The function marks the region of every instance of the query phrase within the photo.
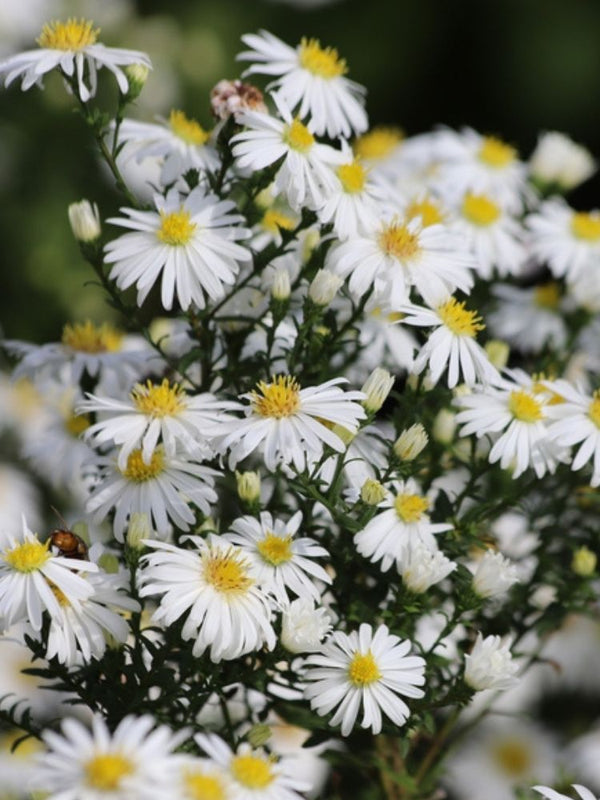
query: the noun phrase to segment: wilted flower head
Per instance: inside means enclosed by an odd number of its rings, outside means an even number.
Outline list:
[[[314,600],[307,598],[297,598],[284,609],[282,616],[281,645],[287,650],[292,653],[310,652],[318,649],[321,642],[331,628],[332,620],[326,608],[322,607],[315,608]]]
[[[268,113],[261,91],[253,85],[239,80],[220,80],[211,91],[210,99],[212,113],[217,119],[224,120],[228,119],[231,115],[235,116],[241,111],[254,111],[264,113]]]

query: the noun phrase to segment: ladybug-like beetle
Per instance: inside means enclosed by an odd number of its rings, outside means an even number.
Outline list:
[[[63,523],[64,527],[52,530],[49,535],[51,546],[58,550],[58,555],[69,558],[79,560],[89,560],[88,551],[88,547],[83,538],[68,529],[67,524],[57,510],[53,508],[60,521]]]

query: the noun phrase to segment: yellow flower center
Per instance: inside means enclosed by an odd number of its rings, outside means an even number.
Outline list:
[[[493,755],[496,762],[503,772],[507,775],[515,779],[529,773],[532,765],[531,753],[526,747],[524,741],[509,741],[501,742],[495,746]]]
[[[152,384],[149,379],[145,386],[137,383],[131,393],[131,397],[137,409],[144,414],[156,417],[174,416],[186,407],[185,399],[186,395],[184,390],[177,384],[170,385],[169,381],[165,378],[160,385]]]
[[[136,483],[142,483],[153,479],[163,472],[164,468],[164,456],[161,448],[156,448],[148,465],[143,461],[141,449],[136,449],[129,455],[126,466],[122,473],[125,478]]]
[[[288,144],[291,148],[303,153],[308,152],[313,145],[315,141],[314,137],[308,129],[299,119],[295,118],[292,122],[284,127],[283,136],[283,141]]]
[[[532,423],[538,421],[543,418],[542,405],[539,401],[523,390],[518,390],[511,392],[508,405],[509,410],[516,419],[523,422]]]
[[[501,216],[501,209],[495,202],[485,195],[478,195],[467,191],[462,206],[462,213],[465,218],[476,225],[484,227],[492,224]]]
[[[374,128],[355,140],[353,147],[355,155],[360,158],[370,160],[378,160],[386,158],[402,141],[404,137],[402,130],[392,127],[380,126]]]
[[[41,33],[37,40],[38,45],[42,48],[66,51],[79,51],[95,43],[101,29],[93,29],[93,22],[82,19],[69,18],[65,23],[54,21],[44,25]]]
[[[273,566],[277,566],[283,563],[290,561],[293,555],[291,546],[292,536],[282,537],[269,532],[257,545],[257,549],[264,560]]]
[[[243,557],[232,549],[225,552],[211,552],[203,557],[202,562],[204,579],[217,591],[226,595],[245,594],[254,582],[248,575],[248,563]]]
[[[429,503],[428,499],[416,494],[398,494],[394,501],[394,507],[399,518],[403,521],[407,523],[418,521],[429,507]]]
[[[123,334],[106,323],[96,327],[89,319],[84,323],[65,324],[62,335],[62,343],[74,350],[91,354],[120,351],[122,342]]]
[[[271,234],[277,234],[280,229],[291,231],[295,226],[295,221],[289,216],[283,213],[273,209],[268,209],[264,214],[261,223],[262,227]]]
[[[230,768],[233,776],[237,782],[250,789],[261,789],[266,787],[272,783],[275,777],[271,767],[271,763],[264,757],[249,754],[236,756],[232,761]]]
[[[64,425],[67,432],[72,436],[76,438],[88,428],[91,423],[89,415],[85,414],[79,414],[71,413],[65,420]]]
[[[194,800],[226,800],[226,794],[223,782],[218,776],[199,772],[187,772],[184,776],[184,783],[186,791],[186,795]]]
[[[29,540],[6,551],[2,555],[4,561],[16,571],[24,573],[30,573],[39,570],[51,557],[49,551],[50,539],[43,544],[36,540]]]
[[[116,754],[100,754],[91,759],[85,766],[85,772],[87,780],[87,784],[93,788],[102,791],[114,791],[120,788],[122,779],[134,772],[134,766],[130,760],[123,756],[115,753]]]
[[[347,65],[345,60],[340,58],[336,49],[330,47],[322,48],[320,44],[319,40],[313,38],[309,39],[303,37],[299,49],[299,61],[301,66],[313,74],[326,79],[331,79],[347,73]]]
[[[534,295],[534,301],[537,306],[544,309],[555,310],[558,308],[561,298],[560,287],[557,282],[547,282],[549,283],[539,285],[535,288]]]
[[[458,302],[453,296],[449,300],[437,309],[437,313],[447,327],[455,334],[459,336],[474,337],[478,331],[485,329],[485,325],[482,321],[482,317],[478,315],[478,311],[470,311],[465,308],[465,302]]]
[[[300,407],[300,399],[299,394],[300,386],[293,376],[281,376],[273,376],[272,382],[268,384],[262,381],[257,384],[257,388],[250,393],[254,412],[264,417],[270,417],[278,419],[291,416],[297,412]]]
[[[341,165],[337,170],[337,174],[342,184],[344,191],[351,194],[361,192],[365,185],[367,173],[361,164],[356,159],[352,163]]]
[[[420,248],[418,235],[411,233],[405,225],[392,224],[383,228],[379,235],[378,240],[380,247],[388,256],[392,256],[398,260],[407,260],[412,259],[419,253]]]
[[[161,224],[156,235],[159,240],[171,246],[182,246],[188,244],[197,228],[197,224],[190,222],[190,213],[181,207],[178,211],[170,213],[160,212]]]
[[[578,212],[573,215],[571,225],[572,233],[579,239],[591,242],[595,242],[600,240],[600,212]]]
[[[588,414],[589,417],[596,427],[600,428],[600,390],[596,390],[593,395],[593,399],[589,405]]]
[[[479,160],[491,167],[501,169],[517,159],[517,153],[516,149],[502,141],[494,137],[484,137],[484,141],[480,148],[478,155]]]
[[[355,686],[361,688],[377,681],[381,678],[381,673],[376,662],[374,657],[369,650],[366,654],[356,653],[352,659],[348,668],[348,676],[351,683]]]
[[[406,214],[407,218],[411,220],[418,216],[421,217],[423,227],[427,227],[433,225],[442,223],[444,220],[444,215],[439,207],[428,198],[418,201],[413,201],[408,207]]]
[[[169,124],[173,133],[188,144],[199,146],[203,146],[210,137],[210,132],[204,130],[202,126],[193,118],[188,118],[182,110],[171,110],[169,117]]]

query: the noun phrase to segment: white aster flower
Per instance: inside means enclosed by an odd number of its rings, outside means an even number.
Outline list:
[[[448,388],[453,388],[461,381],[472,387],[476,382],[493,384],[501,381],[499,373],[491,363],[485,351],[475,340],[477,333],[486,327],[477,311],[471,311],[465,308],[465,302],[458,302],[455,297],[450,297],[444,302],[432,309],[412,305],[400,306],[399,310],[405,315],[400,321],[402,324],[437,328],[429,336],[426,343],[417,354],[411,370],[414,374],[419,374],[428,366],[428,377],[433,385],[437,384],[443,372],[448,369],[447,382]]]
[[[491,689],[499,690],[509,688],[517,683],[516,674],[519,667],[513,660],[508,643],[504,642],[500,636],[489,635],[484,639],[480,631],[471,652],[465,656],[465,666],[464,679],[466,684],[476,691]]]
[[[519,580],[516,566],[508,559],[498,552],[488,549],[480,559],[471,566],[471,572],[473,573],[472,588],[479,597],[487,599],[504,595],[513,584]]]
[[[136,512],[147,514],[158,535],[165,537],[171,532],[171,524],[186,532],[195,521],[195,514],[189,506],[194,504],[206,515],[210,514],[210,504],[216,502],[217,496],[213,488],[217,471],[201,464],[195,463],[181,453],[174,456],[168,456],[162,446],[157,446],[148,463],[144,462],[141,449],[136,449],[131,452],[123,469],[119,468],[116,459],[107,459],[103,467],[103,474],[86,503],[86,510],[93,515],[95,521],[102,521],[111,510],[115,509],[113,528],[117,539],[122,542],[129,515]]]
[[[350,487],[347,491],[350,502],[356,502],[361,488],[366,480],[375,478],[379,470],[385,470],[389,463],[389,440],[392,434],[393,429],[387,422],[363,426],[355,436],[346,430],[338,427],[333,430],[345,441],[351,439],[347,447],[344,461],[343,472],[345,481]],[[337,455],[333,455],[324,461],[318,472],[318,478],[329,486],[334,479],[337,463]]]
[[[92,595],[94,589],[84,578],[76,574],[77,571],[92,572],[98,570],[94,564],[53,554],[49,540],[42,544],[36,535],[30,531],[23,515],[21,534],[17,535],[0,530],[0,624],[5,628],[17,622],[28,620],[35,632],[41,629],[43,612],[47,610],[51,617],[61,618],[61,609],[56,595],[59,591],[75,606]]]
[[[330,47],[322,48],[318,40],[303,38],[296,48],[291,47],[264,29],[258,34],[245,34],[241,40],[252,49],[238,55],[238,59],[254,62],[242,75],[263,74],[277,77],[270,85],[276,87],[281,95],[292,110],[299,106],[298,115],[302,119],[308,116],[318,135],[326,134],[331,138],[342,136],[349,138],[352,133],[361,133],[367,129],[368,121],[364,106],[365,88],[345,77],[347,66],[345,60],[340,58],[337,51]]]
[[[290,759],[284,756],[278,759],[260,749],[254,749],[247,743],[241,744],[235,752],[216,734],[196,734],[194,738],[199,745],[225,775],[231,792],[231,800],[302,800],[302,795],[298,794],[309,787],[306,783],[293,777],[290,767]]]
[[[270,384],[260,380],[255,390],[241,396],[250,401],[246,418],[230,423],[222,422],[218,429],[223,431],[219,446],[223,451],[230,449],[229,463],[231,467],[261,446],[266,467],[273,472],[279,464],[293,464],[297,470],[303,470],[308,460],[315,460],[321,457],[324,445],[328,445],[338,452],[345,452],[346,444],[324,422],[332,422],[356,434],[360,421],[366,417],[364,409],[359,404],[365,397],[362,392],[354,391],[344,392],[338,385],[345,382],[345,378],[334,378],[318,386],[302,389],[293,376],[274,376]]]
[[[374,633],[371,625],[364,623],[349,635],[335,630],[321,647],[320,652],[309,656],[305,663],[304,680],[315,681],[304,689],[304,694],[317,714],[323,716],[338,707],[330,722],[332,726],[341,725],[341,736],[350,735],[362,707],[363,713],[361,728],[371,728],[375,735],[382,731],[382,713],[399,727],[405,723],[410,713],[409,708],[399,695],[414,698],[424,697],[424,691],[416,687],[425,684],[424,672],[425,660],[418,656],[408,656],[412,643],[390,634],[386,625],[380,625]]]
[[[145,543],[157,551],[144,557],[141,596],[163,595],[153,619],[168,627],[185,613],[186,619],[182,629],[183,640],[194,639],[193,654],[198,657],[209,648],[211,661],[230,660],[266,646],[271,650],[276,644],[275,634],[270,622],[271,616],[267,596],[257,585],[255,572],[244,551],[222,538],[212,535],[208,541],[194,536],[187,537],[195,549],[184,549],[165,543],[150,540]]]
[[[100,29],[94,29],[93,22],[71,18],[64,22],[53,22],[45,24],[37,41],[40,49],[22,52],[9,57],[0,63],[0,76],[5,76],[5,86],[9,85],[17,78],[22,78],[21,85],[22,90],[26,91],[34,85],[42,86],[42,77],[57,67],[67,77],[76,81],[79,96],[84,102],[95,95],[97,86],[97,71],[104,66],[115,76],[121,93],[126,94],[129,86],[128,79],[121,66],[140,64],[151,68],[150,58],[142,52],[108,47],[96,42]]]
[[[42,735],[49,751],[40,756],[33,771],[32,784],[41,791],[46,792],[49,800],[122,800],[127,797],[163,798],[171,792],[170,778],[175,762],[172,752],[189,734],[185,730],[174,734],[165,726],[155,727],[155,721],[150,715],[125,717],[111,734],[103,718],[94,713],[91,723],[91,730],[74,718],[63,719],[61,734],[46,729]]]
[[[540,133],[536,147],[529,160],[529,169],[534,180],[543,186],[549,186],[556,185],[564,191],[568,191],[586,180],[596,172],[597,166],[595,161],[590,152],[584,147],[578,144],[565,134],[558,132],[545,132]]]
[[[411,478],[406,481],[393,482],[391,486],[393,491],[378,505],[383,510],[369,521],[364,529],[355,534],[354,542],[359,553],[374,562],[381,561],[381,570],[386,572],[396,560],[399,571],[402,570],[407,561],[410,548],[419,543],[433,551],[437,549],[437,544],[433,535],[453,528],[449,523],[432,523],[426,512],[430,504],[429,499],[421,494],[415,481]]]
[[[345,240],[359,232],[365,232],[376,225],[381,212],[380,202],[386,197],[381,187],[369,178],[368,171],[358,159],[353,159],[351,153],[346,153],[346,160],[334,169],[337,180],[325,203],[316,213],[322,225],[330,223],[339,239]]]
[[[410,369],[414,360],[414,352],[417,347],[417,342],[412,332],[397,323],[400,317],[400,313],[386,309],[382,306],[368,308],[362,319],[357,321],[359,341],[361,348],[358,360],[347,369],[347,376],[357,383],[362,382],[372,370],[379,366],[387,367],[391,372]]]
[[[228,782],[225,772],[210,759],[200,758],[184,755],[177,755],[177,771],[172,780],[171,793],[179,800],[233,800],[229,790]]]
[[[536,791],[549,800],[572,800],[572,798],[568,795],[563,794],[547,786],[538,785],[531,788]],[[580,800],[597,800],[597,799],[591,790],[580,784],[572,784],[572,786],[576,791],[579,796]]]
[[[329,166],[341,163],[343,157],[341,152],[328,145],[317,142],[313,134],[314,129],[309,122],[306,126],[297,118],[293,118],[289,109],[281,97],[274,94],[273,98],[282,119],[261,112],[245,112],[240,114],[239,121],[247,129],[231,138],[232,151],[239,169],[255,172],[282,161],[273,181],[275,194],[284,194],[291,208],[296,211],[305,206],[312,209],[321,207],[335,188],[337,179]]]
[[[315,607],[315,600],[301,597],[283,607],[282,614],[280,643],[288,651],[294,653],[303,653],[318,650],[323,639],[331,629],[332,619],[326,608],[322,607]]]
[[[529,288],[524,288],[503,284],[497,284],[492,287],[492,293],[497,299],[496,309],[488,314],[487,321],[490,328],[496,336],[504,340],[513,347],[524,353],[539,353],[547,345],[559,351],[566,345],[568,329],[562,312],[564,308],[559,283],[552,281]]]
[[[404,584],[409,591],[419,594],[426,592],[431,586],[441,581],[457,568],[457,564],[448,559],[441,551],[432,549],[419,542],[409,548],[406,558],[402,565],[400,572]]]
[[[328,552],[313,539],[306,537],[295,538],[302,521],[302,512],[298,511],[286,522],[280,519],[274,519],[269,512],[261,512],[259,519],[249,516],[238,518],[231,525],[231,533],[224,534],[223,538],[239,546],[253,564],[257,581],[265,591],[272,593],[276,600],[284,604],[288,601],[288,591],[302,598],[319,599],[321,592],[314,580],[330,584],[331,579],[327,572],[314,559],[318,557],[328,557]]]
[[[134,230],[108,243],[105,249],[105,261],[113,265],[110,275],[120,289],[126,289],[135,284],[138,290],[137,301],[139,306],[143,303],[157,280],[161,277],[161,301],[164,308],[170,310],[176,297],[182,309],[187,310],[193,302],[200,309],[205,308],[207,295],[214,302],[225,297],[225,287],[233,284],[240,267],[238,262],[250,261],[251,252],[235,242],[250,235],[249,231],[238,224],[243,221],[241,215],[234,213],[235,205],[231,200],[221,200],[200,185],[183,198],[176,189],[171,189],[165,197],[154,195],[155,211],[139,211],[127,208],[120,209],[128,216],[108,219],[109,223]]]

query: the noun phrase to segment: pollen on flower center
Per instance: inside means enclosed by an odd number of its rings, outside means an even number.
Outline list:
[[[121,349],[123,334],[106,323],[96,327],[89,319],[84,323],[65,324],[61,340],[63,344],[77,351],[93,354],[104,352],[115,352]]]
[[[388,255],[400,260],[405,260],[413,258],[418,254],[420,250],[419,239],[417,235],[411,233],[405,225],[392,224],[383,228],[378,238],[379,244],[382,250]]]
[[[578,238],[586,241],[595,242],[600,240],[600,212],[578,212],[573,215],[571,225],[572,232]]]
[[[89,415],[85,414],[78,414],[72,413],[65,419],[64,426],[66,431],[72,436],[76,438],[88,428],[91,423]]]
[[[588,411],[588,415],[590,419],[596,427],[600,428],[600,390],[596,390],[593,395],[593,399],[589,406]]]
[[[198,772],[187,772],[184,777],[184,782],[186,790],[186,794],[194,800],[225,800],[226,796],[224,790],[223,783],[217,776]]]
[[[348,676],[350,681],[354,686],[362,688],[371,684],[377,681],[381,678],[381,673],[372,653],[370,651],[365,654],[356,653],[353,658],[348,668]]]
[[[240,755],[233,758],[230,768],[235,779],[244,786],[250,789],[257,789],[264,788],[271,784],[275,777],[270,764],[265,758],[247,754],[249,755]]]
[[[541,403],[525,391],[520,390],[511,392],[508,405],[510,411],[517,420],[529,423],[535,422],[543,418],[542,408]]]
[[[429,507],[429,499],[416,494],[398,494],[394,501],[394,506],[397,514],[400,519],[408,523],[418,521]]]
[[[327,79],[331,79],[347,73],[347,65],[345,59],[341,59],[338,54],[337,50],[331,47],[322,48],[320,44],[319,40],[313,38],[309,39],[303,37],[299,49],[299,62],[302,67],[315,75]]]
[[[366,181],[366,171],[358,161],[354,159],[353,163],[341,165],[337,170],[337,174],[341,182],[345,192],[352,194],[362,192]]]
[[[125,478],[131,481],[140,483],[154,479],[164,470],[164,458],[162,449],[158,448],[153,452],[149,465],[143,461],[141,449],[136,449],[129,455],[126,466],[122,473]]]
[[[113,791],[120,788],[122,779],[134,772],[134,766],[130,760],[123,756],[115,753],[116,754],[101,754],[94,757],[85,765],[85,772],[88,785],[101,791]]]
[[[303,153],[308,152],[313,145],[315,141],[314,137],[308,129],[299,119],[295,118],[291,123],[285,126],[283,134],[283,139],[291,148]]]
[[[268,384],[262,381],[257,384],[257,389],[250,393],[254,411],[263,417],[272,417],[278,419],[291,416],[297,412],[300,407],[300,399],[299,394],[300,386],[293,376],[274,376],[272,382]]]
[[[93,22],[82,19],[69,18],[66,23],[55,21],[43,25],[41,34],[36,41],[41,48],[68,51],[78,51],[95,43],[101,29],[93,29]]]
[[[42,544],[37,539],[27,541],[3,552],[2,557],[6,563],[18,572],[30,573],[40,569],[51,556],[49,550],[50,540]]]
[[[290,560],[293,554],[291,544],[292,540],[292,536],[282,537],[269,532],[257,545],[257,549],[264,560],[273,566],[277,566]]]
[[[484,141],[480,148],[478,155],[479,160],[491,167],[496,168],[501,168],[505,167],[516,159],[517,155],[517,151],[513,147],[494,137],[484,137]]]
[[[247,562],[238,554],[231,550],[224,553],[213,552],[203,558],[203,577],[216,591],[226,594],[244,594],[254,582],[248,575]]]
[[[421,218],[423,227],[427,227],[433,225],[442,223],[444,220],[444,216],[439,207],[433,202],[427,198],[419,201],[413,201],[408,207],[406,211],[407,219],[411,220],[418,216]]]
[[[437,309],[437,313],[447,327],[456,335],[474,338],[477,332],[483,330],[485,326],[482,321],[482,317],[475,311],[470,311],[465,308],[465,302],[458,302],[452,296],[449,300]]]
[[[537,306],[544,309],[555,310],[558,308],[561,299],[560,288],[557,282],[552,281],[547,283],[536,286],[534,293],[534,301]]]
[[[376,160],[383,159],[387,156],[400,144],[403,139],[403,134],[400,129],[391,127],[380,126],[373,129],[355,140],[353,147],[354,152],[357,157],[368,160]]]
[[[198,226],[190,221],[190,213],[181,207],[178,211],[170,213],[160,212],[161,224],[156,235],[159,240],[171,246],[180,246],[188,244]]]
[[[131,392],[131,397],[137,409],[144,414],[158,417],[173,416],[185,408],[185,391],[177,384],[170,385],[169,381],[165,378],[160,385],[152,384],[149,379],[145,385],[137,384]]]
[[[295,223],[291,217],[283,213],[273,209],[268,209],[264,214],[261,223],[262,227],[271,234],[277,234],[280,229],[287,230],[289,231],[294,229]]]
[[[182,110],[171,110],[169,117],[169,124],[173,133],[188,144],[199,146],[203,146],[210,137],[210,133],[204,130],[202,126],[193,118],[188,118]]]
[[[469,192],[465,196],[462,206],[462,213],[470,222],[483,227],[493,224],[499,217],[501,213],[500,207],[486,195],[479,195]]]
[[[512,776],[517,777],[529,772],[531,765],[531,753],[524,746],[523,741],[506,741],[498,744],[494,749],[494,757],[497,763],[505,774]]]

